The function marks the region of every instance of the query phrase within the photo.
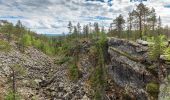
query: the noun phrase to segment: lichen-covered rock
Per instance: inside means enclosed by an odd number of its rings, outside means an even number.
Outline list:
[[[159,91],[160,91],[158,96],[158,100],[170,100],[170,76],[168,76],[160,85]]]
[[[148,46],[144,46],[135,42],[129,41],[124,39],[110,38],[108,40],[108,46],[111,47],[115,48],[120,51],[123,52],[124,52],[135,57],[140,58],[147,60],[148,59],[147,56]]]
[[[155,76],[150,73],[146,68],[146,65],[142,63],[143,62],[139,60],[142,60],[141,57],[145,59],[146,60],[147,47],[136,43],[130,42],[126,40],[120,39],[111,38],[109,41],[109,44],[111,48],[108,49],[109,55],[110,53],[111,63],[109,68],[109,75],[114,81],[114,82],[120,86],[125,88],[128,87],[128,89],[127,90],[132,92],[132,93],[135,97],[138,100],[147,100],[151,97],[149,97],[147,92],[145,89],[146,84],[150,82],[151,81],[157,81]],[[113,48],[115,49],[112,49]]]

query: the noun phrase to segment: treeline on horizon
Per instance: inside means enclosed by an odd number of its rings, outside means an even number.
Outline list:
[[[154,8],[150,8],[145,5],[142,3],[141,3],[135,7],[137,8],[128,13],[128,17],[125,19],[121,14],[113,20],[113,21],[110,25],[109,29],[105,29],[105,27],[100,25],[96,22],[92,25],[92,23],[87,24],[82,27],[82,33],[81,30],[80,22],[75,26],[74,27],[70,21],[68,25],[69,31],[69,33],[77,33],[77,30],[79,34],[83,34],[87,36],[88,35],[97,33],[102,32],[106,32],[107,34],[107,36],[112,36],[120,38],[124,38],[132,40],[140,39],[144,39],[144,41],[147,37],[151,37],[160,34],[162,34],[169,38],[170,32],[169,33],[170,28],[167,25],[163,27],[161,19],[161,17],[156,15],[155,9]]]
[[[149,37],[155,36],[160,34],[164,34],[168,40],[170,33],[168,26],[162,27],[161,17],[156,15],[155,9],[146,7],[147,6],[142,3],[141,3],[131,12],[129,12],[128,17],[125,21],[125,19],[121,14],[113,20],[113,21],[110,25],[109,29],[105,29],[105,27],[96,22],[92,24],[92,23],[82,26],[78,23],[74,26],[71,21],[68,24],[68,26],[69,34],[64,34],[60,36],[47,36],[34,33],[36,32],[31,31],[24,26],[22,25],[21,21],[18,21],[16,25],[12,25],[14,24],[4,21],[4,25],[1,25],[0,30],[0,32],[5,34],[9,43],[12,40],[16,41],[18,45],[18,48],[22,51],[24,51],[24,48],[31,45],[37,48],[47,54],[52,55],[58,54],[60,52],[66,52],[67,49],[71,47],[70,41],[75,41],[83,39],[98,39],[99,36],[100,38],[101,33],[106,35],[109,37],[125,38],[126,39],[136,41],[136,39],[141,39],[145,40]]]

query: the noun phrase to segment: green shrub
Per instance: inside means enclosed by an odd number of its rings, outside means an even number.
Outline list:
[[[32,43],[31,35],[30,35],[26,33],[26,34],[23,35],[20,41],[23,46],[25,47],[31,45]]]
[[[147,40],[152,43],[149,44],[149,51],[148,55],[149,53],[149,58],[154,61],[157,61],[160,57],[160,55],[164,54],[164,50],[166,49],[165,42],[164,44],[165,36],[163,35],[161,35],[153,37]]]
[[[98,67],[93,70],[91,75],[90,78],[91,83],[92,87],[97,86],[97,85],[102,86],[104,84],[104,80],[102,79],[103,71],[101,67],[100,66],[96,66]]]
[[[15,100],[20,100],[20,96],[17,94],[15,94],[10,90],[5,96],[4,100],[14,100],[14,94],[15,96]]]
[[[8,42],[1,40],[0,41],[0,51],[9,51],[11,47],[10,46]]]
[[[70,79],[74,81],[76,81],[77,80],[79,76],[79,72],[78,67],[74,64],[72,65],[70,65],[69,70]]]
[[[42,43],[40,39],[36,39],[38,40],[34,39],[33,42],[33,44],[36,48],[41,49],[42,47]]]
[[[90,72],[91,74],[89,78],[91,88],[94,90],[94,94],[93,94],[95,99],[93,100],[102,100],[102,89],[104,86],[105,80],[104,82],[103,75],[103,71],[101,67],[99,66],[94,67],[96,68],[90,69],[92,71]]]
[[[170,75],[168,75],[167,78],[170,82]]]
[[[55,63],[59,64],[60,64],[60,65],[70,61],[71,57],[66,56],[66,57],[61,58],[60,60]]]
[[[102,96],[100,91],[96,91],[94,95],[94,100],[102,100]]]
[[[147,84],[146,87],[146,91],[151,94],[153,94],[153,95],[158,93],[159,91],[159,85],[158,84],[154,82],[151,82]]]
[[[48,55],[53,55],[55,52],[55,48],[51,46],[47,43],[44,43],[43,47],[42,48],[43,52],[47,54]]]

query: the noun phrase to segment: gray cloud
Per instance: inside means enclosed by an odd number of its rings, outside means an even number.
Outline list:
[[[74,25],[78,22],[83,23],[81,24],[86,24],[90,22],[94,22],[97,21],[105,26],[107,26],[113,21],[111,20],[105,20],[98,18],[100,19],[93,19],[97,16],[112,18],[114,18],[120,14],[121,14],[126,17],[128,12],[132,10],[135,6],[138,3],[132,3],[128,1],[130,0],[111,0],[108,5],[108,0],[87,0],[89,1],[83,0],[7,0],[9,1],[4,0],[0,0],[0,13],[1,19],[7,19],[13,22],[14,24],[19,18],[6,18],[2,16],[22,16],[21,20],[25,26],[34,30],[41,33],[58,33],[67,32],[67,28],[64,28],[68,25],[68,21],[72,21]],[[164,8],[164,5],[168,3],[170,4],[170,0],[150,0],[150,2],[146,2],[145,4],[151,7],[155,8],[158,14],[156,15],[161,15],[164,23],[165,21],[167,25],[168,23],[170,14],[166,13],[170,10],[170,8]],[[83,18],[80,16],[83,16],[87,18]]]

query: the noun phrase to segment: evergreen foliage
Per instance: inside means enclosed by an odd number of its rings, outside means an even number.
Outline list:
[[[4,100],[21,100],[19,95],[17,93],[15,94],[14,93],[10,90],[11,91],[7,91],[9,92],[5,95]],[[15,95],[15,97],[14,99],[14,95]]]
[[[122,15],[121,14],[113,21],[113,25],[114,23],[116,28],[115,29],[116,33],[117,32],[119,38],[121,33],[122,35],[122,32],[124,28],[125,21]]]
[[[31,35],[30,37],[30,35],[26,33],[27,34],[23,34],[23,36],[22,36],[20,41],[22,46],[25,47],[32,45]]]
[[[150,59],[155,60],[159,60],[160,59],[160,55],[164,54],[165,46],[164,42],[165,38],[163,35],[158,35],[160,36],[156,36],[149,39],[149,43],[150,41],[149,46],[149,55]]]
[[[69,66],[69,76],[71,80],[76,81],[78,79],[79,75],[79,71],[77,67],[77,65],[73,64]]]
[[[17,90],[16,83],[17,85],[18,77],[21,77],[25,75],[26,73],[26,72],[25,68],[17,64],[16,64],[12,66],[10,66],[11,72],[12,70],[11,75],[9,75],[8,79],[11,84],[12,82],[11,91],[8,91],[10,92],[6,95],[5,99],[8,100],[19,100],[19,95],[16,93],[18,93]]]
[[[94,96],[95,100],[102,100],[103,96],[104,86],[106,76],[105,73],[105,67],[104,54],[104,50],[103,46],[104,46],[107,40],[105,32],[100,32],[98,37],[98,41],[97,39],[95,46],[91,48],[91,52],[93,56],[93,58],[91,58],[96,60],[93,60],[94,69],[93,67],[91,74],[89,81],[90,79],[90,84],[91,86],[94,90]]]
[[[0,40],[0,51],[6,51],[6,52],[10,50],[11,47],[9,43],[3,40]]]

